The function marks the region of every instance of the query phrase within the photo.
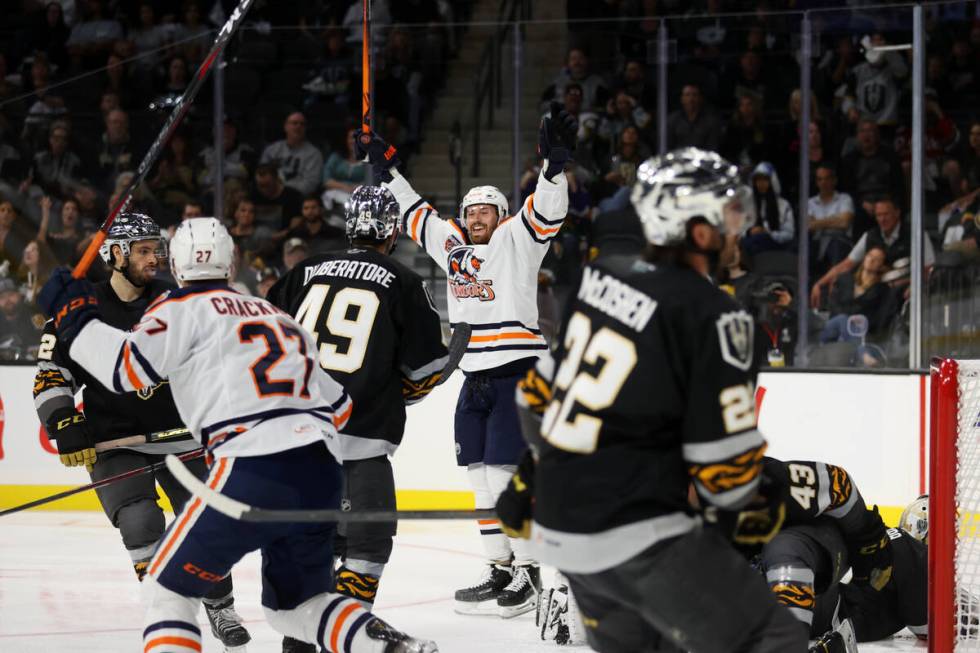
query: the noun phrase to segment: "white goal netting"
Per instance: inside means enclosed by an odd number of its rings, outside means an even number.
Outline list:
[[[956,441],[957,459],[956,482],[957,532],[954,563],[957,598],[955,608],[957,629],[955,653],[980,651],[980,360],[960,360],[958,377],[957,434]]]

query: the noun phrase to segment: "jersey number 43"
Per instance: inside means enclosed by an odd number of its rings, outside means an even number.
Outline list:
[[[323,369],[347,373],[357,372],[362,366],[380,304],[380,300],[375,292],[358,288],[342,288],[334,294],[325,318],[321,320],[321,314],[331,289],[330,284],[315,284],[310,287],[294,318],[319,342],[319,363]],[[322,328],[335,337],[347,340],[347,346],[343,351],[335,344],[326,342],[319,336]]]

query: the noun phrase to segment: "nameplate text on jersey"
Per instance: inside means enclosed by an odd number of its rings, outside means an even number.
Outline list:
[[[306,266],[304,270],[304,285],[308,284],[312,278],[319,276],[329,276],[360,280],[376,283],[386,288],[390,287],[395,275],[383,267],[373,263],[363,261],[347,260],[337,260],[327,261],[314,266]]]
[[[656,310],[657,302],[645,294],[611,276],[605,274],[594,268],[586,267],[577,298],[638,332],[644,329]]]

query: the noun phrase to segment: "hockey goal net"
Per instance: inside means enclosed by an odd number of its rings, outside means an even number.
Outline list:
[[[980,360],[937,359],[933,359],[930,371],[931,381],[929,544],[929,617],[930,631],[929,652],[934,653],[980,652],[980,574]]]

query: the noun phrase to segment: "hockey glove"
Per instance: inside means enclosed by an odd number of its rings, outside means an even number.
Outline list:
[[[565,110],[559,102],[552,102],[550,106],[550,115],[542,119],[539,131],[539,138],[538,153],[547,163],[544,173],[546,179],[551,182],[555,176],[563,171],[565,163],[572,159],[577,138],[578,126],[577,119]]]
[[[852,537],[853,543],[850,553],[850,557],[854,582],[867,584],[877,591],[884,589],[891,579],[893,558],[890,539],[876,505],[867,511],[865,523],[861,531]]]
[[[61,463],[67,467],[84,465],[90,469],[95,462],[97,457],[96,452],[87,431],[86,420],[84,414],[78,412],[72,407],[65,407],[55,410],[52,414],[46,426],[49,437],[55,441]]]
[[[362,160],[366,159],[371,165],[376,179],[381,182],[391,182],[393,178],[390,170],[399,166],[400,162],[396,148],[387,143],[373,132],[359,131],[355,136],[354,145],[357,156]]]
[[[518,403],[526,407],[532,412],[539,416],[543,416],[546,408],[551,399],[551,388],[549,382],[540,374],[536,368],[532,367],[523,379],[518,382]]]
[[[50,278],[43,286],[38,296],[37,303],[44,313],[54,319],[59,339],[66,347],[70,347],[72,341],[90,320],[98,318],[97,301],[91,283],[84,279],[77,280],[72,278],[70,269],[63,267],[55,270]]]
[[[755,552],[754,547],[765,544],[772,540],[782,527],[786,518],[785,485],[780,478],[768,475],[764,466],[757,494],[750,503],[741,510],[721,510],[711,505],[704,510],[705,521],[716,525],[737,547],[743,548],[743,553],[750,555]]]
[[[496,510],[503,531],[508,537],[528,539],[530,535],[530,528],[532,515],[533,495],[534,460],[530,450],[525,450],[517,469],[507,486],[498,498],[496,505]]]

